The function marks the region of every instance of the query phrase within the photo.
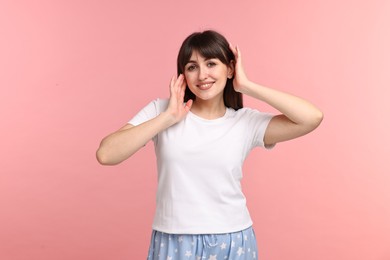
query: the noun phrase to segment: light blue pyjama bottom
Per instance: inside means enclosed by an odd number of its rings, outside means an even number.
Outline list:
[[[153,230],[147,260],[257,260],[257,246],[255,234],[253,228],[250,227],[244,230],[236,232],[223,234],[199,234],[194,235],[190,234],[169,234]]]

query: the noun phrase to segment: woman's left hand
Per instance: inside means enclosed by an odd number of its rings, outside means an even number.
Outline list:
[[[232,44],[228,44],[231,50],[235,56],[236,62],[234,66],[234,73],[233,86],[235,90],[235,91],[246,94],[245,93],[246,86],[248,86],[249,80],[246,75],[242,64],[242,58],[241,53],[237,45],[235,48]]]

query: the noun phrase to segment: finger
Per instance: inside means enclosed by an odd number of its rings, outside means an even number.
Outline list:
[[[236,48],[237,58],[241,58],[241,52],[237,44]]]
[[[182,80],[182,76],[183,78],[182,74],[179,74],[179,75],[176,80],[175,83],[176,85],[180,85],[182,83],[180,83]]]
[[[180,98],[179,87],[177,85],[179,80],[179,76],[178,78],[175,74],[175,76],[173,76],[171,83],[171,97],[175,99],[176,99]]]
[[[185,108],[186,112],[187,112],[191,109],[193,102],[193,100],[191,99],[187,101],[184,108]]]
[[[180,102],[183,102],[185,94],[185,83],[184,80],[179,88],[180,90],[179,94],[180,92],[179,96],[180,98]]]
[[[183,75],[183,78],[180,86],[181,88],[185,88],[187,84],[186,81],[185,77]]]
[[[229,46],[230,50],[233,50],[231,51],[235,52],[235,50],[232,43],[229,42]]]
[[[183,81],[181,87],[183,95],[183,99],[184,101],[185,91],[186,93],[187,83],[185,78],[184,76]]]
[[[173,94],[174,90],[175,76],[172,76],[171,80],[170,81],[170,86],[169,87],[171,96]]]
[[[229,43],[229,47],[230,49],[233,53],[236,58],[237,56],[237,51],[236,50],[230,42]]]
[[[183,76],[184,75],[180,74],[176,82],[175,83],[176,91],[178,95],[179,98],[180,96],[180,95],[182,87],[181,87],[183,83]]]
[[[170,82],[170,86],[172,86],[173,85],[175,80],[175,76],[172,76]]]

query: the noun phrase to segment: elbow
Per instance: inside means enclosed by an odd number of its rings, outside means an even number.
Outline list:
[[[323,120],[324,116],[324,115],[322,111],[318,111],[318,114],[316,120],[317,118],[317,126],[320,125]]]
[[[102,165],[114,165],[117,163],[112,162],[105,152],[100,148],[96,151],[96,158],[98,162]]]
[[[101,151],[100,147],[96,152],[96,158],[98,162],[102,165],[108,165],[108,163],[107,159]]]
[[[317,128],[321,123],[323,121],[324,115],[322,111],[318,110],[317,113],[316,113],[313,115],[311,121],[310,119],[311,124],[310,124],[313,130]]]

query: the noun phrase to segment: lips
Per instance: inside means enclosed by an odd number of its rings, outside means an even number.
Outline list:
[[[211,88],[214,83],[215,82],[208,82],[206,83],[198,84],[197,87],[202,90],[207,90]]]

